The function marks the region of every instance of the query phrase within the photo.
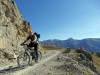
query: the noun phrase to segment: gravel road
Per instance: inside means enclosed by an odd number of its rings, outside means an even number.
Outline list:
[[[40,71],[38,74],[36,74],[37,70],[41,69],[42,67],[43,69],[43,65],[45,68],[46,65],[45,64],[49,62],[53,59],[59,54],[60,54],[60,52],[55,50],[49,50],[51,51],[47,51],[45,55],[44,53],[42,60],[41,61],[37,63],[32,63],[34,64],[30,66],[26,66],[19,68],[20,67],[10,65],[2,70],[0,70],[0,75],[42,75]],[[35,71],[36,71],[36,72],[35,73]]]

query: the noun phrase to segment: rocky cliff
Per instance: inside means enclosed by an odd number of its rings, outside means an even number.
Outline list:
[[[0,48],[2,51],[13,52],[13,50],[20,50],[21,46],[20,47],[20,43],[31,29],[30,23],[24,20],[21,13],[19,11],[14,1],[12,0],[0,0]]]

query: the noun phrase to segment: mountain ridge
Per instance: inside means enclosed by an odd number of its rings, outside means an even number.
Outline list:
[[[41,41],[41,43],[42,45],[51,46],[49,45],[54,46],[66,48],[71,48],[76,49],[80,47],[84,47],[85,48],[89,51],[98,52],[100,52],[100,46],[99,48],[100,42],[100,38],[87,38],[79,40],[71,38],[66,39],[68,40],[61,40],[55,39],[57,40],[53,39],[55,40],[47,40]]]

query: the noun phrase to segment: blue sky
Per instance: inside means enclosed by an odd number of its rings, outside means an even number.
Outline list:
[[[17,5],[23,16],[25,20],[26,20],[31,23],[33,30],[41,34],[41,36],[40,40],[55,39],[59,39],[64,40],[70,38],[70,37],[76,39],[93,38],[100,38],[100,0],[29,0],[15,0]]]

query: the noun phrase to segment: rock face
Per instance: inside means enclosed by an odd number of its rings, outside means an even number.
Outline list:
[[[29,23],[25,21],[24,20],[21,13],[19,11],[14,1],[12,0],[0,0],[0,49],[4,49],[4,50],[9,52],[13,52],[13,50],[20,50],[20,43],[31,29],[31,27]]]

